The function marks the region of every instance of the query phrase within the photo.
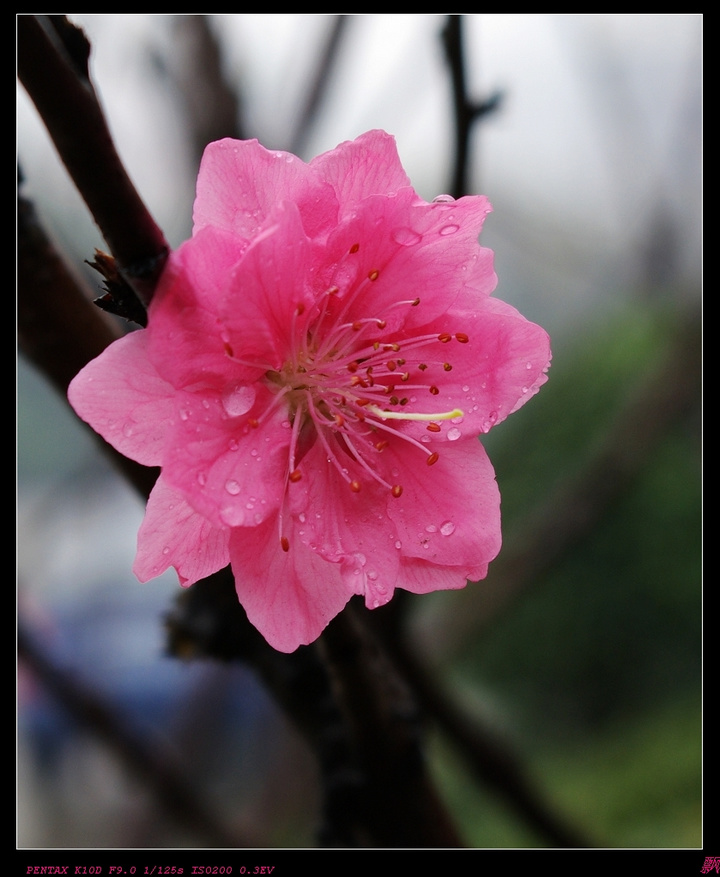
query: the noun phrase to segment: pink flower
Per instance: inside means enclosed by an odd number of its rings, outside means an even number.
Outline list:
[[[491,252],[476,242],[490,205],[484,197],[423,201],[414,191],[400,163],[393,138],[381,131],[372,131],[306,163],[290,154],[266,150],[255,141],[224,140],[207,146],[198,177],[193,236],[173,253],[150,308],[148,326],[117,341],[73,379],[68,396],[77,413],[119,451],[143,464],[163,467],[140,528],[134,572],[144,582],[173,566],[186,586],[231,563],[239,598],[250,619],[275,649],[289,652],[314,640],[354,594],[362,594],[369,608],[387,603],[397,586],[416,593],[459,587],[484,577],[500,546],[500,499],[491,464],[477,438],[526,402],[544,382],[550,356],[547,333],[491,294],[496,284]]]

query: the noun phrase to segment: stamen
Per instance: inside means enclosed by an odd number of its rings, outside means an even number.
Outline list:
[[[368,410],[383,420],[394,419],[398,420],[419,421],[425,421],[448,420],[465,415],[462,410],[457,408],[447,412],[435,413],[426,413],[410,412],[404,411],[400,412],[388,411],[381,409],[374,405],[368,405]]]

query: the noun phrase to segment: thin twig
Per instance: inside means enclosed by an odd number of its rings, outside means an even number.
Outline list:
[[[172,74],[183,97],[196,160],[198,165],[206,144],[227,137],[243,139],[247,136],[242,119],[242,99],[240,87],[236,82],[231,86],[223,69],[221,48],[207,15],[179,15],[174,22],[174,53],[178,60],[172,66]]]
[[[290,151],[297,155],[301,155],[312,127],[316,119],[331,80],[332,71],[336,64],[339,56],[339,51],[349,23],[349,16],[344,14],[334,16],[323,50],[319,57],[315,74],[303,108],[300,114],[296,130],[290,141]]]
[[[451,75],[455,128],[455,156],[450,193],[455,199],[468,194],[470,146],[470,140],[473,124],[481,118],[499,107],[502,95],[497,91],[483,102],[472,102],[467,95],[462,24],[464,16],[454,14],[449,16],[441,35]]]

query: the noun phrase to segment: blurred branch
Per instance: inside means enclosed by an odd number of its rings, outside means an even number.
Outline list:
[[[226,829],[217,815],[208,811],[197,790],[185,775],[183,768],[165,747],[156,742],[149,742],[147,731],[140,732],[131,727],[119,710],[103,700],[77,677],[56,666],[52,658],[41,649],[20,621],[18,631],[18,652],[20,660],[26,664],[50,693],[70,714],[79,724],[89,730],[109,747],[141,782],[151,789],[166,813],[181,825],[206,839],[210,845],[224,848],[251,847],[256,844]]]
[[[174,22],[174,42],[179,60],[172,65],[172,73],[184,99],[193,145],[193,150],[198,166],[207,143],[228,137],[244,139],[247,135],[242,119],[242,102],[241,91],[238,85],[230,86],[222,69],[222,52],[207,15],[177,15]]]
[[[121,271],[146,307],[149,303],[169,252],[164,236],[137,193],[117,153],[95,92],[88,76],[87,63],[90,47],[81,30],[68,23],[64,16],[39,16],[20,14],[17,20],[17,53],[19,78],[35,105],[72,179],[86,203],[111,251],[118,261]]]
[[[339,55],[339,51],[350,17],[344,14],[334,16],[322,53],[320,53],[316,70],[305,104],[300,114],[298,124],[290,143],[290,151],[297,155],[302,155],[306,142],[328,88],[333,70]]]
[[[233,577],[228,568],[200,582],[181,594],[167,621],[170,653],[180,657],[210,657],[227,661],[241,660],[252,666],[305,739],[319,762],[324,800],[323,825],[319,836],[323,845],[353,847],[424,847],[431,846],[454,847],[462,846],[429,780],[422,757],[420,727],[411,696],[364,626],[349,607],[332,621],[318,642],[287,655],[273,650],[249,622],[237,599]]]
[[[400,600],[397,606],[388,606],[368,617],[403,676],[409,682],[426,718],[434,722],[480,782],[497,794],[530,828],[555,848],[590,848],[596,845],[556,813],[531,781],[520,759],[503,740],[477,717],[471,715],[439,684],[402,629],[405,613],[400,609]]]
[[[469,145],[473,125],[481,118],[499,108],[502,96],[501,92],[496,92],[484,101],[474,103],[467,94],[462,26],[464,15],[449,15],[441,34],[451,77],[455,126],[455,159],[450,193],[455,199],[468,194],[469,166]]]
[[[356,816],[370,833],[372,845],[384,847],[426,848],[430,847],[453,848],[464,846],[428,777],[423,754],[420,715],[415,697],[371,633],[363,615],[355,612],[355,604],[350,604],[325,630],[319,642],[327,661],[335,690],[350,727],[363,782]]]
[[[18,203],[17,313],[19,345],[22,352],[52,383],[65,398],[70,380],[92,359],[98,355],[121,334],[90,301],[92,293],[66,264],[42,228],[31,203],[20,195]],[[146,497],[157,479],[158,470],[144,467],[120,454],[91,431],[116,466]]]
[[[446,624],[438,626],[438,639],[446,643],[450,652],[472,637],[476,637],[515,603],[576,544],[589,534],[641,471],[653,449],[672,426],[698,406],[701,386],[701,319],[695,307],[678,310],[675,335],[660,365],[640,379],[612,420],[582,471],[559,485],[541,506],[534,510],[516,534],[511,537],[496,560],[477,600]]]

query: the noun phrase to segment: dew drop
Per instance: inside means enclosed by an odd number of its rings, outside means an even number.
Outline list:
[[[439,229],[439,234],[443,236],[447,236],[451,235],[455,233],[459,230],[459,226],[456,224],[449,224]]]
[[[456,528],[454,523],[450,521],[446,521],[441,525],[440,530],[441,534],[445,536],[449,536],[454,532]]]
[[[246,518],[243,510],[235,506],[231,506],[225,508],[220,511],[220,516],[227,525],[232,527],[241,526]]]
[[[162,551],[163,555],[168,555],[170,551],[169,547],[165,546]]]
[[[222,405],[227,414],[232,417],[236,417],[247,413],[252,407],[255,401],[256,395],[255,387],[241,384],[229,386],[223,393],[222,398]]]
[[[396,242],[404,246],[413,246],[417,244],[422,240],[421,235],[409,228],[400,228],[393,232],[393,237]]]
[[[240,493],[240,486],[238,482],[234,480],[228,480],[225,484],[225,488],[228,493],[232,495],[236,495]]]
[[[122,432],[123,432],[124,436],[129,437],[133,434],[133,425],[128,423],[124,425]]]
[[[429,533],[436,533],[438,528],[434,525],[431,524],[426,526],[425,530]]]
[[[450,441],[455,441],[459,439],[462,435],[461,431],[457,427],[453,427],[448,430],[447,435],[447,439]]]
[[[206,484],[207,478],[205,474],[205,473],[200,472],[197,476],[198,485],[203,486]]]
[[[454,202],[455,200],[453,196],[448,194],[440,194],[434,198],[432,203],[445,203]]]
[[[463,385],[462,388],[463,392],[469,392],[470,388],[469,385]]]
[[[401,541],[400,540],[396,540],[394,544],[396,549],[401,549],[402,545]]]

